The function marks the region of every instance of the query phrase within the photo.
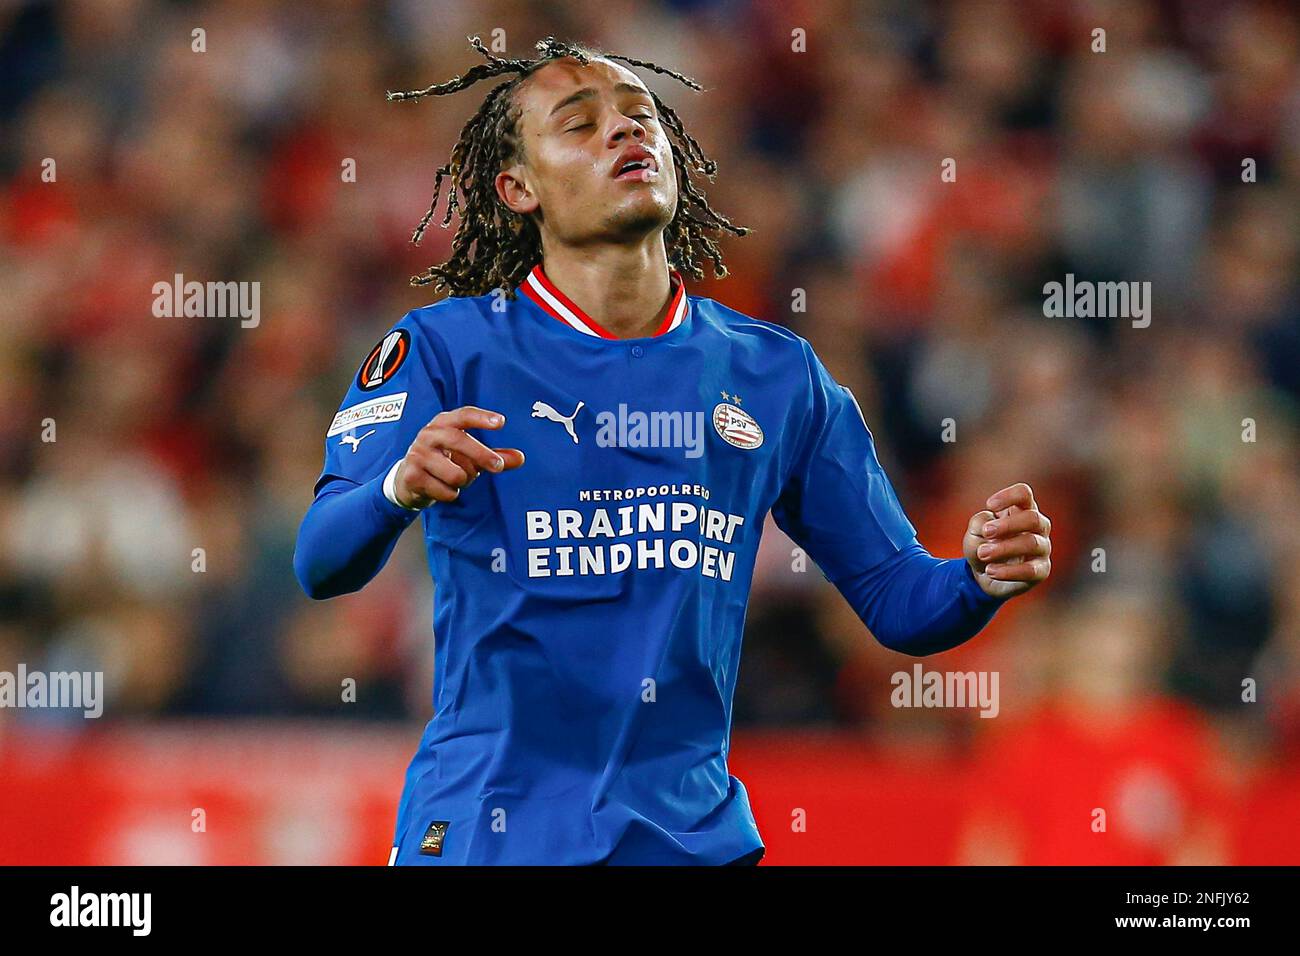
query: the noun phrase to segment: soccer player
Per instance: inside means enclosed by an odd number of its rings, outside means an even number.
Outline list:
[[[745,232],[711,209],[692,178],[716,170],[674,112],[621,63],[692,81],[655,65],[547,38],[534,59],[500,59],[471,37],[487,61],[446,83],[390,99],[453,93],[487,77],[506,76],[466,124],[414,239],[431,220],[444,175],[452,180],[444,226],[460,211],[450,260],[412,279],[451,296],[405,315],[365,357],[326,436],[324,467],[298,537],[294,569],[307,594],[318,599],[356,591],[380,572],[402,531],[419,518],[435,587],[434,713],[406,775],[390,864],[721,864],[758,861],[764,851],[743,784],[727,771],[731,711],[749,588],[765,515],[805,549],[883,645],[914,657],[942,652],[975,636],[1006,598],[1028,590],[1049,574],[1049,523],[1022,482],[996,492],[964,528],[963,559],[937,559],[923,549],[881,465],[857,402],[797,334],[687,293],[684,277],[703,278],[702,258],[726,275],[714,237]]]

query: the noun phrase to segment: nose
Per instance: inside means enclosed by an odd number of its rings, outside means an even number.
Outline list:
[[[617,120],[611,129],[609,139],[610,144],[620,143],[630,137],[637,142],[642,142],[646,135],[645,129],[639,121],[622,113],[617,113]]]

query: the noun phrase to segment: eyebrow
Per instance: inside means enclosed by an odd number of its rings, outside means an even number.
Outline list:
[[[549,116],[553,116],[566,107],[580,101],[592,98],[597,94],[594,88],[586,87],[565,98],[552,109]],[[631,93],[645,96],[649,98],[650,94],[645,88],[624,82],[620,82],[614,85],[615,92],[624,93]]]

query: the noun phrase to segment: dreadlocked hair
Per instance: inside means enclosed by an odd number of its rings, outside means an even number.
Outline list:
[[[448,81],[419,90],[386,93],[387,101],[412,100],[455,93],[488,78],[513,74],[513,78],[493,88],[462,129],[449,161],[436,170],[433,201],[412,235],[412,243],[418,245],[435,213],[445,177],[450,180],[445,213],[440,225],[446,229],[454,212],[460,215],[449,259],[409,279],[412,286],[433,285],[434,292],[445,289],[454,296],[478,296],[499,288],[512,300],[514,291],[542,256],[540,233],[533,219],[511,211],[496,194],[494,180],[499,171],[522,154],[518,123],[520,112],[512,94],[527,77],[550,61],[572,57],[584,65],[594,58],[605,58],[666,75],[697,91],[703,88],[691,78],[648,62],[549,37],[536,43],[537,57],[528,60],[497,57],[475,36],[467,40],[487,61]],[[678,115],[650,91],[661,122],[666,127],[677,178],[679,199],[676,212],[664,232],[669,266],[698,281],[704,278],[703,259],[711,260],[717,279],[728,274],[714,237],[725,232],[739,237],[748,233],[711,208],[692,176],[714,179],[718,168],[684,127]]]

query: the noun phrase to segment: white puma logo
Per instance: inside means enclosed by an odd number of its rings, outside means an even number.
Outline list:
[[[351,445],[354,455],[359,449],[359,445],[362,440],[374,434],[376,430],[372,429],[361,436],[344,435],[339,443],[342,445]]]
[[[532,417],[542,418],[563,424],[569,435],[575,444],[579,442],[573,423],[576,416],[585,403],[580,401],[570,416],[564,416],[559,413],[550,405],[540,400],[533,403]]]

